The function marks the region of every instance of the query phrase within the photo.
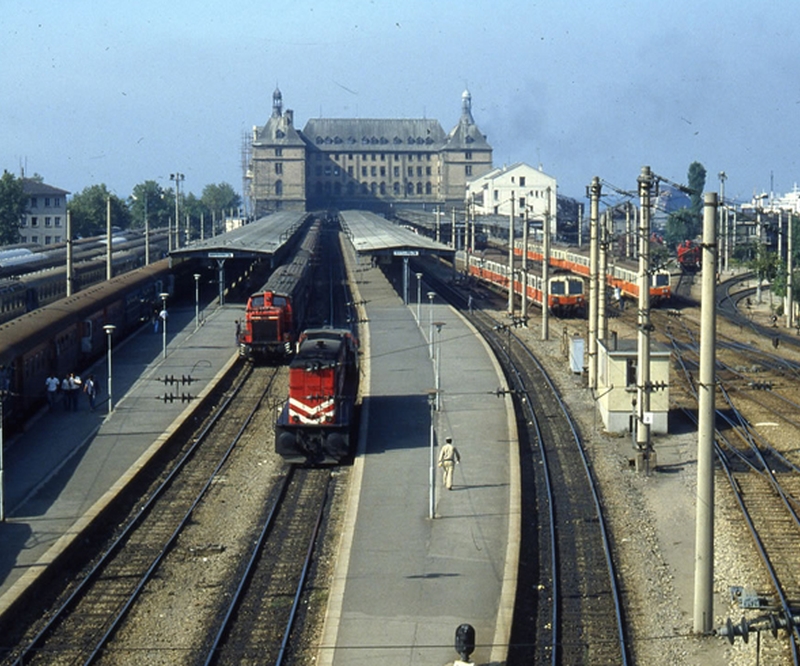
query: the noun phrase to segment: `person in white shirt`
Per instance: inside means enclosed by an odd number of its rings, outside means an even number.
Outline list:
[[[45,379],[46,393],[50,411],[53,411],[57,400],[57,394],[60,384],[59,380],[53,372]]]

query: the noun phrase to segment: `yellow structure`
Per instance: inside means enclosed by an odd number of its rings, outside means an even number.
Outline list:
[[[637,386],[637,343],[633,340],[619,340],[613,335],[608,343],[598,342],[598,376],[597,403],[606,432],[622,433],[631,431],[636,410]],[[651,385],[650,402],[651,412],[644,418],[650,420],[651,434],[668,434],[670,350],[660,343],[652,343],[650,353],[650,371]]]

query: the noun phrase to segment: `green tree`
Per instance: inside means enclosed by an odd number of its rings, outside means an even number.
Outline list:
[[[705,187],[706,177],[706,170],[701,163],[695,161],[690,164],[687,176],[691,202],[689,209],[697,227],[698,233],[702,230],[703,200],[703,192]]]
[[[73,236],[86,237],[105,234],[107,225],[107,201],[111,200],[111,222],[113,227],[125,229],[130,227],[131,219],[131,213],[123,201],[116,195],[109,192],[105,184],[87,186],[82,192],[73,196],[68,205],[72,218],[72,230]]]
[[[20,223],[26,211],[27,199],[23,187],[22,180],[5,170],[0,180],[0,245],[12,244],[20,242]]]
[[[238,209],[242,202],[241,198],[230,184],[223,182],[218,184],[212,184],[206,185],[203,189],[201,199],[203,203],[209,211],[215,211],[219,215],[220,212],[232,209]]]
[[[218,225],[228,211],[232,210],[238,210],[242,203],[241,198],[230,184],[223,182],[222,183],[206,185],[203,190],[201,199],[207,210],[213,217]]]
[[[131,226],[135,228],[144,228],[145,210],[151,231],[158,228],[166,228],[171,216],[174,216],[174,193],[170,190],[164,190],[155,180],[148,180],[134,186],[132,194],[128,201],[128,207],[132,217]]]
[[[706,177],[706,170],[702,164],[696,161],[690,164],[687,175],[690,200],[690,206],[675,211],[668,216],[665,229],[665,241],[673,251],[681,241],[688,239],[693,239],[702,234],[703,217],[703,193]]]

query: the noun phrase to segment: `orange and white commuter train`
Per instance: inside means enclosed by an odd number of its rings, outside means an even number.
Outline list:
[[[622,297],[637,300],[639,295],[639,271],[637,263],[615,259],[607,271],[606,283],[610,289],[619,289]],[[581,251],[576,248],[555,247],[550,249],[550,266],[565,271],[588,278],[590,274],[590,264],[588,251]],[[667,269],[661,268],[652,272],[650,276],[650,301],[653,306],[664,304],[671,299],[671,274]],[[543,262],[543,253],[541,244],[529,242],[527,256],[529,261]],[[523,247],[521,241],[515,241],[515,255],[521,256]]]
[[[583,316],[586,306],[585,287],[583,278],[567,274],[559,274],[549,277],[548,302],[549,311],[558,316]],[[463,267],[466,256],[468,256],[467,272],[473,277],[499,286],[507,290],[509,282],[509,269],[506,263],[488,260],[476,255],[457,252],[457,259]],[[542,276],[528,272],[525,286],[528,300],[541,307],[543,299]],[[514,292],[521,295],[523,290],[522,277],[518,269],[515,269]]]

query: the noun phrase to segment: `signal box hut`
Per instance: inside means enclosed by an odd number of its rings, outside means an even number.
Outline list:
[[[606,343],[598,342],[598,407],[606,431],[612,433],[632,432],[636,412],[637,386],[637,365],[638,357],[636,340],[618,340],[614,334]],[[663,344],[651,342],[650,359],[650,382],[654,387],[650,394],[650,416],[644,416],[651,419],[651,434],[668,434],[670,350]]]

